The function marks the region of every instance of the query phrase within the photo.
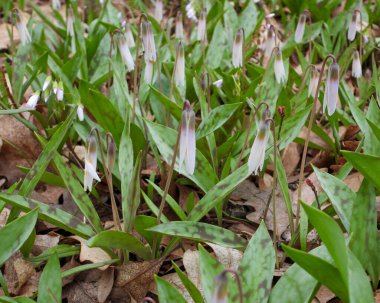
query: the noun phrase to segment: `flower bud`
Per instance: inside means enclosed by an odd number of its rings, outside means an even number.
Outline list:
[[[74,37],[74,16],[73,11],[71,6],[70,6],[67,11],[67,18],[66,22],[67,28],[67,35],[73,37]]]
[[[200,15],[198,23],[197,33],[197,37],[198,41],[201,41],[207,44],[207,38],[206,25],[206,21],[207,13],[206,9],[203,9]]]
[[[114,167],[116,156],[116,146],[113,139],[111,135],[107,137],[108,142],[107,143],[107,170],[111,175]]]
[[[298,43],[302,42],[303,37],[305,29],[306,21],[307,17],[305,13],[302,13],[299,18],[299,20],[296,28],[295,37],[295,42]]]
[[[280,84],[285,83],[287,79],[286,76],[285,70],[282,58],[282,54],[280,50],[279,49],[275,51],[275,58],[274,65],[275,75],[276,81]]]
[[[128,47],[130,48],[135,46],[135,43],[133,35],[131,30],[130,25],[127,21],[123,21],[122,26],[125,32],[126,44],[127,42]]]
[[[353,55],[352,70],[352,76],[356,78],[360,78],[362,75],[362,69],[361,62],[360,58],[359,51],[356,50]]]
[[[187,174],[194,175],[196,156],[196,148],[195,125],[195,114],[188,100],[186,100],[184,104],[184,108],[182,114],[181,124],[180,145],[180,155],[179,164],[181,169],[182,163],[185,162],[186,170]]]
[[[317,89],[319,77],[317,69],[313,66],[311,70],[310,76],[310,80],[308,90],[308,97],[312,96],[313,97],[316,95],[317,91]]]
[[[178,39],[184,39],[184,34],[183,27],[182,16],[181,12],[178,12],[176,17],[175,32],[175,37]]]
[[[328,72],[327,80],[326,81],[324,98],[323,107],[323,112],[325,112],[326,107],[327,109],[328,115],[332,115],[335,111],[337,102],[338,101],[339,79],[339,66],[337,62],[333,62],[330,66]]]
[[[351,20],[349,24],[348,31],[348,39],[349,41],[353,41],[355,38],[357,29],[358,21],[358,12],[355,10],[352,15],[351,18]]]
[[[232,59],[233,65],[235,68],[242,67],[243,65],[243,44],[244,34],[243,29],[239,29],[236,34],[235,39],[233,46],[233,53],[232,51],[233,56]]]
[[[159,24],[162,21],[163,17],[163,4],[162,0],[156,0],[155,3],[154,13],[154,17],[158,22]]]
[[[85,161],[84,182],[84,188],[85,192],[87,190],[91,191],[92,189],[92,184],[94,179],[100,182],[100,178],[98,176],[96,171],[97,163],[97,151],[96,138],[91,132],[89,136],[87,138],[87,144],[85,154]]]
[[[273,26],[271,25],[269,25],[267,33],[267,36],[264,45],[263,44],[264,55],[266,58],[270,58],[271,55],[275,46],[276,46],[276,32]]]
[[[83,105],[79,104],[77,108],[77,113],[78,119],[79,121],[83,121],[84,119]]]
[[[144,58],[146,62],[149,61],[155,62],[156,60],[156,50],[154,38],[153,34],[152,25],[149,21],[144,21],[142,24],[142,41],[144,52]]]
[[[119,34],[117,39],[118,41],[118,48],[123,61],[126,66],[127,72],[134,70],[134,61],[130,52],[126,38],[127,37],[123,34]]]
[[[174,83],[178,86],[184,87],[185,85],[185,57],[183,43],[180,41],[177,46],[176,57],[174,75]]]
[[[47,78],[46,76],[45,82],[44,80],[42,91],[45,92],[48,87],[49,87],[52,80],[52,78],[53,77],[49,76]]]
[[[35,109],[35,108],[40,97],[40,91],[36,91],[33,95],[31,95],[26,104],[25,107],[31,109]]]

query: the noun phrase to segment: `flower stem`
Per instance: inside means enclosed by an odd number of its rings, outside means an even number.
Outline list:
[[[136,44],[136,53],[134,79],[133,84],[134,82],[133,93],[133,100],[132,119],[132,123],[134,123],[134,121],[136,113],[136,108],[137,88],[137,80],[139,69],[139,52],[141,36],[141,27],[142,19],[143,15],[140,15],[138,25],[138,32]]]
[[[224,273],[231,273],[235,276],[237,285],[238,286],[239,298],[239,303],[243,303],[243,293],[241,280],[239,275],[238,272],[233,269],[229,268],[231,269],[226,269],[225,268]]]

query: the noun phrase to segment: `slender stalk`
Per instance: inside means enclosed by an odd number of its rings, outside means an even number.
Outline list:
[[[211,110],[211,80],[209,75],[206,71],[205,74],[207,78],[207,96],[206,94],[208,108],[208,112],[212,111]]]
[[[310,135],[313,122],[316,110],[318,99],[318,95],[321,84],[325,66],[328,59],[331,58],[335,63],[336,61],[334,55],[330,54],[328,55],[327,55],[323,61],[318,82],[316,92],[314,98],[313,105],[308,124],[307,132],[303,151],[302,155],[300,173],[299,181],[298,194],[296,213],[296,217],[295,226],[297,226],[299,222],[300,212],[300,204],[302,188],[303,183],[304,179],[304,173],[306,158],[307,150],[310,139]]]
[[[238,159],[235,166],[234,171],[239,167],[241,159],[242,159],[243,155],[244,152],[248,145],[249,141],[249,135],[251,130],[257,114],[261,106],[265,105],[267,110],[268,108],[269,110],[269,105],[265,102],[264,101],[259,103],[255,111],[252,116],[251,121],[249,121],[246,135],[243,146]]]
[[[135,118],[136,112],[136,108],[137,88],[137,80],[139,68],[139,54],[141,35],[141,26],[143,15],[140,15],[138,25],[138,32],[136,44],[136,53],[134,79],[133,96],[133,100],[132,119],[132,123],[133,123]]]
[[[157,76],[159,84],[159,90],[162,94],[162,88],[161,73],[161,69],[160,62],[159,58],[158,51],[156,51],[157,65]]]
[[[233,269],[229,268],[231,269],[226,269],[225,268],[224,273],[231,273],[235,276],[237,285],[238,286],[239,298],[239,303],[243,303],[243,293],[241,280],[239,275],[238,272]]]

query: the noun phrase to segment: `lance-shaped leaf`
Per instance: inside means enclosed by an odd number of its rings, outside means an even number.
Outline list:
[[[54,302],[61,302],[62,292],[62,283],[60,267],[59,259],[57,255],[52,255],[44,268],[39,281],[38,294],[37,303]]]
[[[239,266],[238,271],[240,275],[243,290],[244,302],[260,302],[264,303],[268,301],[271,288],[275,264],[275,256],[272,241],[264,223],[261,223],[259,227],[251,239],[244,254]]]
[[[23,108],[21,109],[14,109],[4,110],[0,110],[0,116],[3,115],[13,115],[25,112],[31,111],[34,109],[27,108]]]
[[[115,259],[111,260],[95,263],[86,264],[78,266],[75,267],[65,271],[61,274],[62,279],[81,272],[84,271],[99,268],[105,266],[110,265],[119,261],[118,259]]]
[[[234,103],[232,104],[227,104],[219,106],[213,109],[202,121],[197,130],[197,139],[202,138],[210,134],[224,125],[224,123],[228,121],[236,111],[243,103]]]
[[[341,180],[327,173],[322,171],[315,167],[313,167],[319,181],[323,189],[326,193],[334,207],[334,208],[342,222],[347,231],[351,230],[350,229],[350,221],[352,210],[353,205],[356,198],[356,194]]]
[[[18,195],[13,195],[5,193],[0,193],[0,199],[8,204],[19,208],[23,211],[29,211],[35,208],[39,208],[39,212],[38,216],[40,219],[72,233],[78,235],[82,237],[87,238],[91,237],[94,233],[91,227],[82,223],[81,220],[64,211],[50,205]]]
[[[38,209],[34,209],[23,217],[19,218],[4,226],[0,231],[1,246],[0,255],[0,267],[20,248],[29,237],[34,229],[37,220],[38,214]]]
[[[197,241],[206,242],[210,242],[226,247],[236,248],[241,249],[247,245],[246,240],[242,238],[233,232],[223,228],[213,225],[204,223],[187,221],[171,221],[173,222],[162,224],[151,228],[148,230],[162,234],[184,238],[191,239]]]
[[[138,239],[131,235],[125,232],[110,230],[104,231],[89,239],[87,243],[89,247],[98,247],[112,249],[121,249],[130,251],[135,253],[141,257],[145,259],[150,258],[151,254],[150,248],[143,245]]]
[[[179,121],[181,118],[182,110],[180,106],[176,103],[172,101],[172,100],[168,98],[155,88],[151,85],[149,85],[149,86],[151,90],[157,98],[167,110],[169,110],[170,114],[176,119]]]
[[[159,300],[161,302],[171,302],[186,303],[186,301],[178,290],[167,281],[162,278],[155,276],[155,280],[157,288]]]

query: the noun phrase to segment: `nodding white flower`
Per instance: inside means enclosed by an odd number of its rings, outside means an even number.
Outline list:
[[[324,98],[323,107],[323,111],[324,113],[327,106],[327,111],[329,115],[332,115],[335,111],[338,98],[339,80],[339,66],[337,62],[333,62],[330,66],[328,72],[327,80],[326,81]]]
[[[287,79],[286,76],[284,65],[282,58],[282,54],[280,50],[278,48],[275,52],[275,60],[274,65],[275,75],[276,81],[280,84],[285,83]]]
[[[248,167],[251,174],[253,171],[256,176],[258,171],[262,169],[264,164],[266,147],[269,137],[270,126],[270,122],[266,120],[269,116],[269,111],[265,110],[259,125],[256,137],[252,146],[250,154],[248,161]]]
[[[61,6],[60,0],[52,0],[52,7],[54,10],[58,10],[62,7]]]
[[[32,40],[28,30],[23,16],[22,13],[17,10],[15,10],[16,24],[19,34],[21,43],[22,45],[26,45],[30,43],[31,43]]]
[[[353,55],[352,70],[352,76],[356,78],[360,78],[362,75],[362,69],[361,62],[360,58],[359,51],[356,50]]]
[[[134,61],[133,59],[127,43],[126,38],[124,34],[122,34],[118,36],[118,48],[123,61],[126,66],[127,70],[127,72],[134,70]]]
[[[210,303],[227,303],[228,299],[228,281],[227,276],[225,271],[215,277],[214,282],[214,286],[212,296]]]
[[[195,22],[197,21],[196,13],[193,6],[193,2],[192,0],[186,5],[185,9],[186,11],[186,15],[187,17]]]
[[[268,58],[271,56],[273,50],[276,45],[276,33],[274,28],[271,24],[268,28],[267,35],[265,42],[263,46],[264,54],[265,57]]]
[[[176,18],[175,35],[176,38],[179,39],[183,39],[184,37],[183,24],[182,20],[182,16],[181,12],[178,12]]]
[[[207,38],[206,25],[206,21],[207,13],[206,9],[203,9],[200,15],[198,23],[197,33],[197,37],[198,41],[201,41],[207,43]]]
[[[349,24],[348,31],[348,39],[349,41],[353,41],[355,38],[357,29],[358,19],[358,12],[355,10],[352,15],[351,20]]]
[[[53,77],[49,76],[47,78],[46,76],[45,82],[44,80],[42,91],[45,92],[48,87],[49,87],[52,80],[52,78]]]
[[[83,109],[84,109],[83,105],[79,104],[77,108],[77,114],[79,121],[83,121],[84,119],[84,113]]]
[[[32,94],[25,105],[25,107],[31,109],[35,109],[35,108],[40,97],[40,91],[36,91],[33,95]]]
[[[223,84],[223,79],[220,79],[212,83],[218,88],[222,88],[221,87]]]
[[[104,5],[104,0],[99,0],[100,5],[104,6],[102,5]]]
[[[180,168],[185,161],[186,172],[191,175],[193,174],[195,169],[196,151],[195,125],[195,114],[188,100],[186,100],[184,104],[184,108],[182,114],[181,123],[180,146],[180,154],[179,163]]]
[[[306,21],[307,16],[306,15],[305,13],[302,13],[299,18],[299,20],[296,28],[295,37],[295,42],[298,43],[302,42],[303,37],[305,29]]]
[[[125,36],[128,47],[134,47],[135,45],[135,43],[133,35],[131,30],[130,25],[127,21],[124,20],[122,24],[122,28],[123,28],[125,32]]]
[[[146,63],[144,74],[144,80],[148,83],[152,83],[153,79],[153,61],[148,60]]]
[[[68,9],[67,14],[67,18],[66,22],[67,28],[67,35],[73,37],[74,37],[74,16],[73,11],[71,5]]]
[[[156,60],[156,50],[154,38],[153,34],[152,25],[149,21],[144,21],[142,24],[142,41],[144,52],[144,58],[146,62],[151,61],[155,62]]]
[[[92,134],[90,134],[87,138],[87,144],[85,152],[85,161],[84,182],[84,188],[85,192],[87,190],[91,191],[92,189],[93,179],[94,179],[100,183],[100,179],[96,172],[97,162],[97,154],[96,137]]]
[[[308,97],[313,96],[311,97],[315,97],[316,93],[317,93],[317,89],[319,77],[317,69],[314,66],[311,70],[310,77],[310,79],[308,91]]]
[[[243,44],[244,34],[243,29],[239,29],[236,34],[233,46],[232,59],[233,66],[236,68],[244,66],[243,65]]]
[[[53,91],[56,96],[57,100],[58,101],[62,101],[63,99],[64,93],[63,84],[61,80],[58,84],[56,81],[54,81],[53,86]]]
[[[163,17],[163,4],[162,0],[156,0],[154,4],[155,5],[154,12],[154,18],[160,23],[162,21]]]
[[[178,86],[184,87],[185,85],[185,56],[183,44],[181,41],[178,44],[176,54],[175,67],[173,76],[175,85]]]

